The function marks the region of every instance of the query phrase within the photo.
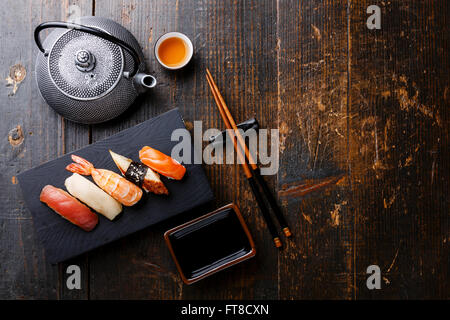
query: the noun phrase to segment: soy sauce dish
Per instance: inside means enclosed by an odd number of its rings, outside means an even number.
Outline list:
[[[167,231],[164,235],[165,239],[178,270],[184,283],[191,284],[224,269],[255,256],[256,252],[252,237],[238,208],[235,204],[229,204],[210,213]]]

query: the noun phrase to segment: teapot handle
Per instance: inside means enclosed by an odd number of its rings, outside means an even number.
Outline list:
[[[40,51],[46,55],[47,54],[45,50],[42,45],[39,35],[40,31],[44,29],[51,28],[59,28],[74,29],[94,35],[109,41],[119,46],[128,52],[132,56],[134,63],[134,67],[132,72],[127,77],[133,77],[137,73],[140,62],[140,58],[139,56],[133,47],[121,40],[99,29],[92,27],[73,23],[67,22],[63,22],[55,21],[53,22],[44,22],[37,26],[34,32],[34,37],[36,44]]]

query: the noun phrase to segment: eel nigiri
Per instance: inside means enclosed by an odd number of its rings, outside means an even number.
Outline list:
[[[168,190],[160,179],[159,174],[155,172],[150,168],[141,163],[132,161],[132,160],[109,150],[110,153],[113,160],[123,175],[130,181],[143,188],[145,191],[150,192],[157,194],[164,194],[168,195]]]
[[[40,194],[40,201],[46,204],[62,217],[86,231],[91,231],[98,224],[98,217],[85,205],[63,190],[47,184],[42,190]]]
[[[186,168],[174,159],[155,149],[149,147],[145,145],[139,152],[139,157],[142,163],[154,170],[167,177],[177,180],[181,180],[186,172]]]
[[[113,220],[122,210],[122,205],[92,182],[84,177],[76,173],[73,174],[65,180],[65,186],[69,193],[90,207],[110,220]]]
[[[75,163],[70,164],[65,168],[69,171],[85,175],[91,175],[96,184],[115,199],[126,206],[131,206],[137,203],[141,198],[144,192],[138,187],[118,174],[109,170],[103,169],[98,169],[94,168],[93,164],[86,160],[76,155],[72,155],[72,159]]]

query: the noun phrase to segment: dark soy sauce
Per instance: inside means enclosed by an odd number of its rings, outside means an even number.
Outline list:
[[[245,255],[251,251],[251,246],[243,228],[236,214],[233,209],[227,208],[207,218],[177,231],[170,235],[170,239],[174,253],[186,278],[192,279],[202,275],[209,271]]]

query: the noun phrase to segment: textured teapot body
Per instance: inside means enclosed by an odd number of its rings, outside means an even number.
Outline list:
[[[154,86],[156,82],[154,78],[144,73],[145,65],[142,52],[137,41],[131,33],[119,24],[109,19],[97,17],[81,17],[78,24],[98,29],[122,41],[132,48],[139,57],[138,67],[132,54],[112,42],[76,29],[54,29],[46,38],[41,46],[45,53],[39,52],[36,61],[36,78],[39,90],[42,96],[53,109],[67,119],[76,122],[93,124],[107,121],[116,117],[125,111],[134,101],[138,95],[146,89]],[[129,76],[133,69],[136,75]]]

